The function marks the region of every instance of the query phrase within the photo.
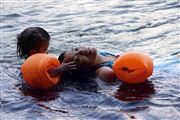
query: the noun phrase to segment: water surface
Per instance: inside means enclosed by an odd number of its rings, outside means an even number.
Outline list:
[[[179,9],[180,5],[178,0],[121,0],[117,1],[111,0],[60,0],[46,0],[46,2],[31,2],[20,0],[15,1],[11,0],[7,1],[1,0],[1,40],[0,44],[1,50],[1,65],[0,69],[1,79],[1,119],[27,120],[50,120],[55,119],[59,120],[63,119],[82,120],[108,119],[115,120],[129,120],[133,119],[142,120],[178,120],[180,117],[180,81],[180,55],[179,24],[180,20],[179,13]],[[135,50],[148,53],[154,60],[155,67],[154,72],[147,82],[136,86],[127,85],[120,82],[110,85],[97,80],[94,86],[84,85],[82,89],[73,88],[59,89],[54,92],[43,93],[39,92],[36,94],[31,91],[21,89],[21,83],[18,77],[18,73],[22,60],[18,60],[16,54],[16,35],[26,28],[31,26],[40,26],[47,30],[51,36],[51,43],[49,49],[49,53],[57,56],[63,51],[71,47],[82,45],[95,47],[100,51],[107,51],[116,54],[123,54],[122,50],[127,51]]]

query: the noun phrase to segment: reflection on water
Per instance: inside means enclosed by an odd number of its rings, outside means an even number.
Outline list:
[[[30,96],[36,99],[36,101],[47,101],[54,100],[59,97],[59,95],[62,90],[62,89],[57,86],[52,89],[48,91],[38,89],[34,88],[31,88],[25,84],[21,86],[20,85],[20,89],[24,96]]]
[[[52,0],[49,2],[24,2],[8,2],[4,0],[1,4],[1,17],[0,33],[1,39],[0,43],[1,53],[0,61],[1,61],[0,71],[1,81],[0,79],[1,91],[1,120],[11,119],[20,120],[50,120],[54,119],[87,120],[111,119],[112,120],[127,120],[131,119],[144,120],[178,120],[180,117],[179,110],[180,112],[180,86],[179,82],[180,78],[180,71],[179,28],[178,23],[180,22],[179,11],[180,4],[178,0],[91,0],[75,0]],[[112,84],[107,84],[102,82],[98,82],[94,79],[89,80],[82,78],[78,83],[73,77],[72,81],[66,80],[62,82],[58,88],[48,92],[23,88],[18,79],[18,71],[23,60],[18,60],[16,54],[16,36],[25,28],[32,26],[40,26],[47,30],[51,36],[51,41],[48,53],[58,56],[63,51],[74,46],[91,46],[95,47],[100,51],[105,51],[115,53],[122,54],[121,50],[128,51],[134,50],[141,51],[148,53],[154,60],[155,67],[153,75],[145,83],[136,85],[129,85],[119,82]]]
[[[134,101],[147,99],[151,98],[154,93],[155,95],[155,91],[154,86],[152,82],[153,81],[148,81],[148,80],[143,83],[135,84],[128,84],[124,83],[121,85],[119,87],[115,95],[116,98],[122,101]]]

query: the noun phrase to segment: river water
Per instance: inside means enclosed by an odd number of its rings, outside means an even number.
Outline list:
[[[1,31],[1,39],[0,43],[1,51],[1,62],[0,71],[1,79],[0,83],[1,87],[1,113],[0,115],[2,120],[97,120],[129,120],[133,119],[142,120],[178,120],[180,117],[180,48],[179,31],[180,13],[179,9],[180,5],[179,0],[75,0],[47,0],[43,1],[37,0],[1,0],[1,23],[0,27]],[[113,84],[107,84],[97,80],[96,91],[87,84],[83,87],[86,89],[77,89],[72,87],[64,89],[60,89],[55,92],[37,93],[22,89],[21,82],[18,76],[18,72],[23,61],[16,57],[16,36],[24,29],[31,26],[39,26],[48,31],[51,36],[51,41],[49,49],[49,53],[57,56],[63,51],[74,46],[82,46],[82,45],[95,47],[100,51],[107,51],[116,54],[123,54],[122,50],[127,51],[135,50],[145,52],[153,58],[155,66],[153,75],[145,83],[138,85],[127,85],[120,82]]]

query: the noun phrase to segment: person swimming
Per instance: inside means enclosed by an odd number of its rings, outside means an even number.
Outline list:
[[[119,56],[112,55],[114,54],[98,52],[96,48],[86,47],[77,47],[66,51],[61,54],[60,54],[59,58],[58,58],[60,62],[65,62],[63,63],[72,62],[74,61],[77,65],[77,68],[76,73],[84,74],[87,73],[95,73],[95,76],[102,80],[106,82],[111,82],[114,80],[115,76],[114,71],[113,73],[112,67],[113,61]]]
[[[19,58],[23,58],[26,59],[32,55],[38,53],[44,53],[48,54],[48,49],[50,41],[50,37],[47,31],[40,27],[29,27],[22,31],[17,37],[17,55]],[[62,62],[57,68],[53,68],[49,70],[48,71],[51,77],[62,75],[63,75],[63,73],[71,71],[76,69],[76,65],[73,60],[72,62],[65,62],[67,63]]]

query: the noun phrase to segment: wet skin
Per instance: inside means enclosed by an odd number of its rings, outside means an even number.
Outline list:
[[[77,64],[79,68],[83,69],[85,68],[89,68],[93,66],[97,63],[98,56],[97,55],[97,50],[95,48],[83,47],[75,47],[77,48],[73,48],[70,50],[66,51],[66,52],[64,56],[65,59],[64,60],[65,64],[66,62],[70,62],[74,61]]]
[[[77,65],[77,68],[80,70],[88,70],[95,66],[96,65],[97,65],[101,63],[109,61],[110,60],[108,60],[103,56],[99,54],[97,54],[97,52],[96,48],[82,47],[75,47],[77,48],[72,48],[72,49],[65,52],[64,57],[64,62],[67,63],[65,62],[70,62],[74,61]],[[112,69],[108,67],[101,67],[97,69],[93,72],[95,72],[97,77],[106,82],[112,82],[112,80],[113,80],[115,76]]]

